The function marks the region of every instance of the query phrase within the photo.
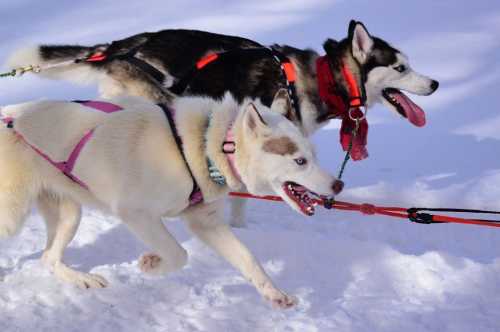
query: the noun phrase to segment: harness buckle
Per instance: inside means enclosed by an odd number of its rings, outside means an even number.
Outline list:
[[[226,154],[234,154],[236,150],[236,145],[234,141],[224,141],[222,145],[222,152]],[[229,146],[229,150],[225,148],[228,146]]]
[[[355,110],[360,109],[358,108],[350,108],[348,112],[348,115],[351,120],[356,122],[358,123],[366,118],[367,110],[364,106],[364,112],[362,112],[363,115],[359,117],[357,117],[353,116],[352,112]]]
[[[413,222],[421,224],[425,224],[440,223],[433,220],[433,214],[423,213],[416,212],[419,210],[415,208],[411,208],[407,210],[408,215],[408,219]]]
[[[335,203],[335,199],[333,198],[323,198],[323,205],[325,209],[331,209],[333,208]]]

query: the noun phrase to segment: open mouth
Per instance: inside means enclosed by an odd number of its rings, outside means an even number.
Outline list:
[[[394,106],[398,113],[409,120],[412,124],[418,127],[424,126],[426,122],[425,114],[423,110],[417,105],[408,97],[403,93],[399,90],[394,88],[387,88],[382,91],[384,97],[390,104]]]
[[[293,182],[285,182],[282,187],[285,193],[299,209],[303,213],[308,216],[314,215],[315,211],[315,206],[319,204],[317,199],[318,195],[303,186]]]

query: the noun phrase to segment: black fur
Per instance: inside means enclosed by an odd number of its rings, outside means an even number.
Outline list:
[[[176,30],[165,30],[154,33],[143,33],[110,43],[98,45],[94,47],[72,46],[41,46],[40,53],[43,60],[64,59],[79,56],[91,55],[92,53],[104,51],[112,60],[88,64],[104,71],[126,85],[126,80],[121,80],[125,74],[122,67],[113,66],[115,60],[133,50],[137,57],[145,61],[165,74],[174,78],[174,83],[186,76],[193,68],[196,62],[208,53],[234,50],[262,48],[262,44],[243,38],[193,30],[174,29]],[[281,69],[275,60],[270,56],[262,56],[262,53],[244,52],[229,52],[224,57],[209,64],[193,76],[184,95],[199,95],[219,99],[229,90],[240,103],[245,98],[260,98],[263,104],[270,106],[277,91],[281,88],[285,88],[286,84]],[[308,74],[312,75],[314,59],[318,55],[310,50],[302,50],[286,46],[281,47],[275,45],[284,55],[294,57]],[[152,86],[158,85],[150,75],[137,75],[137,70],[130,68],[129,79],[143,82]],[[312,93],[311,99],[318,107],[322,107],[316,91],[308,91],[304,93]],[[162,102],[166,100],[156,99],[155,102]]]
[[[131,63],[116,65],[121,56],[130,52],[167,76],[173,77],[174,84],[190,73],[199,59],[209,53],[244,49],[261,48],[261,44],[248,39],[200,31],[180,29],[176,30],[165,30],[153,33],[143,33],[107,44],[97,45],[93,47],[73,46],[41,46],[40,53],[42,58],[48,60],[90,55],[103,50],[110,60],[101,62],[88,63],[106,72],[124,85],[133,80],[138,83],[142,83],[154,90],[148,97],[155,102],[164,102],[169,100],[170,93],[153,77]],[[270,106],[276,92],[286,84],[280,67],[272,57],[256,52],[234,51],[209,64],[190,78],[188,87],[182,95],[199,95],[219,99],[229,90],[240,103],[245,98],[260,99],[264,105]],[[319,55],[311,50],[303,50],[287,46],[274,45],[278,50],[298,63],[303,74],[304,83],[299,91],[299,98],[307,98],[317,109],[317,122],[321,123],[328,120],[328,110],[320,100],[317,90],[315,71],[315,60]],[[351,21],[349,28],[349,37],[338,42],[330,39],[325,42],[324,47],[331,61],[333,71],[339,71],[341,63],[340,59],[351,55],[352,37],[355,25],[360,22]],[[375,39],[375,51],[366,65],[361,69],[362,77],[366,77],[366,72],[379,65],[385,65],[395,59],[394,49],[380,39]],[[347,98],[347,88],[345,82],[339,81],[337,85],[340,94]],[[358,67],[350,70],[359,71]]]
[[[389,66],[393,64],[397,61],[396,54],[400,52],[391,46],[386,42],[378,38],[374,37],[373,39],[374,43],[373,51],[371,52],[369,57],[367,61],[363,67],[364,72],[367,73],[376,67],[381,66]]]
[[[55,60],[61,60],[72,59],[76,58],[80,56],[84,56],[92,52],[98,47],[89,47],[73,45],[42,45],[39,50],[41,58],[48,61]]]

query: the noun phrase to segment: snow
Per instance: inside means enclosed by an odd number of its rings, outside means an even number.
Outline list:
[[[137,268],[137,259],[146,249],[116,220],[92,211],[86,211],[80,229],[66,254],[66,259],[72,266],[103,275],[111,283],[107,289],[82,290],[58,281],[39,262],[45,235],[43,221],[34,212],[20,236],[0,243],[0,330],[7,331],[330,331],[498,331],[500,327],[500,256],[500,233],[474,226],[450,225],[416,225],[406,221],[321,210],[312,218],[299,216],[283,204],[268,202],[252,202],[248,228],[235,230],[237,234],[252,250],[278,285],[299,298],[299,305],[294,309],[282,311],[272,309],[236,271],[187,232],[181,220],[164,221],[190,254],[189,263],[184,269],[165,277],[147,277]],[[353,190],[346,195],[362,200]]]
[[[189,252],[189,264],[182,270],[161,278],[146,277],[137,267],[137,258],[147,249],[115,219],[86,209],[79,231],[66,252],[66,261],[74,268],[101,274],[111,283],[107,289],[82,290],[57,280],[38,262],[45,242],[45,226],[34,210],[21,233],[15,238],[0,241],[0,331],[315,331],[500,332],[500,230],[483,227],[458,225],[420,225],[401,220],[320,209],[312,219],[301,216],[282,204],[252,201],[250,205],[248,228],[235,230],[280,287],[300,298],[298,307],[285,311],[273,310],[233,268],[187,232],[181,220],[165,220],[166,225]],[[340,199],[408,207],[418,205],[500,209],[499,123],[498,96],[500,71],[498,51],[500,26],[500,6],[490,1],[432,1],[406,2],[387,0],[383,8],[372,1],[275,1],[208,1],[188,0],[180,2],[153,0],[120,4],[119,14],[115,2],[91,0],[82,3],[21,1],[0,3],[0,12],[8,12],[1,24],[0,63],[16,47],[36,42],[61,43],[96,43],[120,38],[134,33],[172,27],[189,27],[245,36],[267,43],[279,42],[318,49],[326,37],[344,37],[350,17],[363,21],[372,34],[383,37],[405,51],[415,68],[440,80],[441,86],[435,95],[414,99],[426,109],[428,126],[417,129],[380,107],[370,110],[369,159],[349,165],[345,174],[346,190]],[[95,96],[95,87],[82,88],[67,83],[41,80],[33,75],[0,82],[0,105],[41,98],[83,99]],[[338,144],[338,123],[333,122],[313,137],[322,163],[335,173],[343,157]]]

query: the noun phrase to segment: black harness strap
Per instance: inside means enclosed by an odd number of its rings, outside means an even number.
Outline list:
[[[193,66],[190,70],[185,73],[183,77],[172,86],[168,90],[177,95],[182,95],[188,87],[191,82],[200,71],[207,65],[226,56],[243,56],[252,54],[252,55],[256,54],[265,57],[273,57],[279,65],[291,100],[295,115],[298,121],[302,123],[302,118],[300,110],[300,104],[296,88],[294,81],[289,79],[285,67],[287,64],[292,65],[292,64],[289,58],[281,52],[273,48],[261,47],[256,48],[250,48],[230,50],[218,53],[214,53],[216,56],[210,61],[199,67],[199,62]]]
[[[132,65],[138,68],[144,72],[148,74],[160,84],[164,82],[165,78],[165,74],[163,73],[155,67],[144,60],[137,57],[136,55],[139,50],[145,42],[141,43],[130,49],[124,51],[121,47],[119,42],[113,41],[107,48],[104,52],[101,58],[96,62],[105,61],[111,61],[116,59],[126,61]]]
[[[286,66],[293,66],[289,58],[281,52],[274,48],[262,47],[254,48],[240,48],[212,54],[208,56],[213,58],[200,66],[200,62],[206,61],[206,57],[202,59],[184,74],[185,75],[167,90],[177,95],[182,95],[188,87],[191,82],[200,71],[207,65],[216,60],[228,55],[237,56],[244,56],[250,54],[256,54],[265,57],[273,57],[279,65],[291,100],[296,119],[302,123],[302,118],[300,110],[300,104],[295,84],[295,76],[291,80],[287,71]],[[91,60],[96,62],[105,61],[111,61],[115,59],[126,61],[149,75],[162,85],[165,79],[165,74],[146,61],[137,57],[136,55],[142,45],[140,44],[127,51],[109,52],[113,47],[120,48],[113,42],[98,60]]]
[[[179,150],[185,163],[193,182],[193,188],[189,197],[191,203],[198,192],[201,192],[197,182],[187,161],[183,148],[183,144],[181,138],[178,133],[172,113],[172,111],[164,104],[157,104],[163,111],[167,119],[173,135],[174,139]]]
[[[147,62],[139,58],[134,55],[130,56],[127,56],[122,59],[128,62],[132,65],[137,67],[148,74],[152,77],[158,82],[163,83],[165,79],[165,75],[159,70]]]
[[[191,82],[200,71],[207,65],[215,60],[219,60],[227,56],[240,56],[257,54],[258,55],[266,53],[265,55],[269,56],[269,49],[262,47],[256,48],[241,48],[229,50],[217,53],[213,53],[209,56],[216,54],[212,61],[206,62],[201,66],[198,64],[206,58],[202,58],[196,63],[176,82],[168,89],[173,93],[178,95],[182,95],[188,87]]]
[[[427,213],[422,213],[419,211],[438,212],[464,213],[481,214],[489,214],[500,215],[500,211],[483,210],[473,209],[447,208],[424,208],[412,207],[407,210],[409,220],[413,222],[424,224],[440,223],[447,222],[445,221],[435,220],[434,215]],[[500,223],[500,220],[480,219],[470,219],[470,220],[482,222],[487,223]]]

